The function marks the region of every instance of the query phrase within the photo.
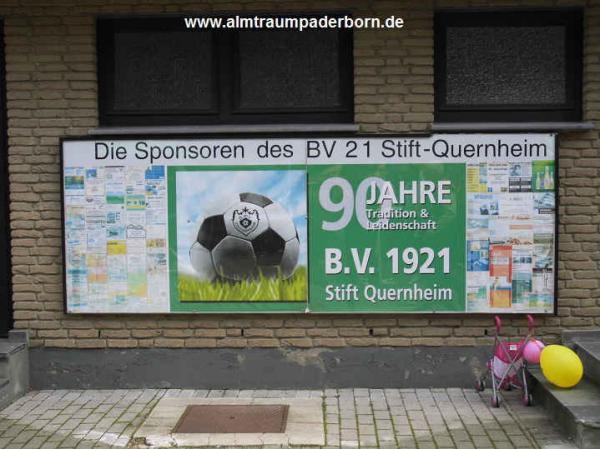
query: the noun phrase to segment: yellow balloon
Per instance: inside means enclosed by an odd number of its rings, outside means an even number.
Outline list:
[[[542,372],[546,379],[553,385],[563,388],[570,388],[578,384],[583,375],[583,366],[579,357],[574,351],[567,347],[560,345],[550,345],[543,348],[540,358],[540,364]]]

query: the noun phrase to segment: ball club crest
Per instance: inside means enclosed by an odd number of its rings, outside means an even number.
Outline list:
[[[232,222],[236,230],[247,236],[255,230],[258,226],[260,220],[258,210],[246,207],[241,208],[243,209],[237,209],[233,211]]]

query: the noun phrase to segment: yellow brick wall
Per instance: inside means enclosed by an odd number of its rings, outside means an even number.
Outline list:
[[[133,316],[68,316],[63,313],[59,159],[58,136],[84,135],[97,125],[97,99],[95,41],[95,16],[112,13],[133,14],[176,12],[275,10],[346,10],[358,15],[404,16],[406,28],[392,31],[364,30],[354,32],[356,121],[363,132],[427,132],[433,120],[433,9],[460,6],[492,7],[497,6],[530,5],[540,7],[574,5],[585,6],[584,91],[584,118],[600,126],[600,1],[482,1],[343,1],[214,1],[120,0],[53,0],[2,0],[0,14],[5,22],[11,212],[14,316],[16,329],[28,329],[34,346],[91,348],[162,347],[339,347],[347,346],[472,345],[490,343],[491,318],[464,315],[310,316],[287,315]],[[539,319],[538,333],[552,342],[564,328],[600,327],[600,235],[599,231],[600,137],[598,129],[590,132],[560,135],[560,235],[558,315]],[[507,331],[515,333],[523,328],[524,320],[507,318]]]

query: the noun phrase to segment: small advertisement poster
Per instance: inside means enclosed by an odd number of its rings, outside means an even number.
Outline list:
[[[62,142],[66,311],[72,313],[553,313],[555,301],[556,198],[555,141],[554,134],[442,134],[425,137],[384,136],[194,139],[67,139]]]

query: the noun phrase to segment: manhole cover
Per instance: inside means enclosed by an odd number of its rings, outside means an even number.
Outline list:
[[[174,433],[281,433],[285,432],[289,405],[190,405],[186,409],[173,430]]]

